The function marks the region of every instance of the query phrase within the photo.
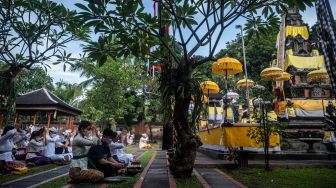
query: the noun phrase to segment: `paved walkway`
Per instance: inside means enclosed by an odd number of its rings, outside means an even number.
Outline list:
[[[146,175],[142,183],[141,187],[144,188],[166,188],[170,187],[169,178],[169,172],[167,166],[166,151],[162,151],[161,150],[157,151],[156,155],[151,165],[148,170]]]
[[[225,176],[218,171],[217,169],[211,168],[196,168],[196,170],[212,188],[237,188],[241,187],[239,186],[233,182],[232,181],[231,179],[226,176]]]
[[[14,181],[1,185],[1,187],[8,188],[24,188],[31,187],[44,181],[52,179],[65,174],[68,173],[69,169],[69,165],[68,165],[57,168],[56,168],[49,171],[43,173],[39,173],[16,181]]]

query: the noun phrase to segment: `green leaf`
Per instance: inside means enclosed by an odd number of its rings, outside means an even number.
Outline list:
[[[76,6],[79,8],[88,12],[90,12],[90,9],[88,8],[84,5],[80,3],[75,3],[75,7]]]

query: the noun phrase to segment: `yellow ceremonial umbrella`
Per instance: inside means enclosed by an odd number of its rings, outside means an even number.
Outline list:
[[[242,88],[240,89],[246,88],[246,83],[247,85],[247,87],[250,88],[254,86],[254,81],[250,79],[245,79],[245,78],[240,80],[236,83],[237,87],[238,88]]]
[[[243,72],[242,64],[236,59],[235,58],[231,58],[226,56],[226,57],[218,59],[217,61],[212,64],[212,73],[218,75],[225,75],[225,81],[226,79],[225,85],[226,91],[225,110],[225,116],[224,123],[226,123],[227,111],[227,95],[228,91],[227,84],[227,75],[232,75],[237,74]]]
[[[208,81],[201,82],[200,86],[203,93],[207,94],[209,97],[209,94],[214,94],[219,93],[220,89],[218,85],[215,82],[211,81],[208,80]],[[208,103],[209,106],[209,98],[206,102]],[[203,100],[203,97],[202,98]]]
[[[282,75],[276,78],[276,81],[286,81],[290,80],[290,79],[292,75],[286,72],[283,72]]]
[[[212,73],[218,75],[232,75],[240,73],[243,71],[242,65],[237,59],[228,57],[224,57],[217,60],[217,61],[212,64]]]
[[[220,89],[218,85],[214,82],[210,81],[203,81],[205,82],[201,82],[200,86],[202,90],[203,93],[207,93],[208,95],[210,94],[214,94],[219,93]]]
[[[276,78],[281,77],[283,73],[282,69],[281,69],[277,67],[269,67],[271,68],[266,68],[263,70],[262,71],[260,74],[261,77],[268,80],[275,80]]]
[[[327,80],[329,78],[328,75],[327,71],[322,69],[320,70],[315,70],[308,73],[307,76],[309,81],[316,81],[321,82]]]
[[[326,70],[320,69],[322,70],[315,70],[308,73],[307,76],[309,81],[312,82],[312,81],[319,82],[319,84],[321,92],[322,107],[323,111],[323,115],[325,116],[325,112],[323,102],[323,98],[322,94],[323,92],[321,84],[321,82],[327,80],[328,78],[328,74]]]

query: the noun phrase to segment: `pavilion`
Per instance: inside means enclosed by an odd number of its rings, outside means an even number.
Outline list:
[[[49,128],[51,124],[58,124],[59,127],[63,125],[63,128],[68,129],[70,128],[73,129],[74,118],[82,113],[80,110],[68,104],[53,94],[45,88],[41,88],[21,95],[17,97],[16,102],[16,114],[14,124],[34,124],[32,125],[38,124],[47,125]]]

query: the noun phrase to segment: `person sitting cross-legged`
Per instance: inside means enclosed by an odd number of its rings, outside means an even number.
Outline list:
[[[54,162],[60,163],[62,164],[66,163],[70,161],[70,156],[66,154],[57,154],[55,153],[56,147],[56,143],[62,141],[63,139],[61,136],[57,135],[57,130],[55,127],[51,127],[53,128],[49,129],[49,134],[46,135],[46,146],[43,152],[44,156],[48,157]],[[67,146],[62,146],[65,147]]]
[[[43,153],[42,153],[45,148],[44,139],[45,130],[43,129],[39,129],[41,130],[35,131],[33,132],[30,138],[30,141],[27,148],[28,152],[26,156],[26,162],[31,166],[39,166],[49,164],[52,162],[51,159],[43,155]]]
[[[103,132],[102,141],[101,139],[102,143],[101,145],[92,146],[88,154],[88,164],[89,168],[94,168],[104,173],[104,177],[115,176],[117,175],[118,171],[118,169],[120,169],[124,168],[124,165],[120,163],[113,159],[110,152],[109,145],[112,141],[113,134],[114,132],[110,129],[106,128]]]
[[[134,157],[132,154],[128,154],[124,152],[124,144],[120,143],[121,142],[120,137],[121,139],[121,132],[119,131],[115,132],[114,132],[112,137],[112,141],[109,145],[109,146],[111,153],[112,157],[118,161],[126,165],[128,165],[134,162]]]
[[[27,169],[24,163],[15,160],[12,154],[12,150],[14,146],[13,138],[17,130],[14,126],[6,126],[3,132],[0,137],[0,173],[3,174],[8,173],[12,171],[23,172],[27,172]]]
[[[95,183],[99,182],[104,179],[104,174],[98,170],[94,169],[88,169],[88,155],[87,157],[88,152],[92,146],[97,145],[99,138],[96,130],[89,121],[80,121],[78,128],[78,134],[74,137],[72,145],[73,158],[70,164],[69,175],[73,183]]]

